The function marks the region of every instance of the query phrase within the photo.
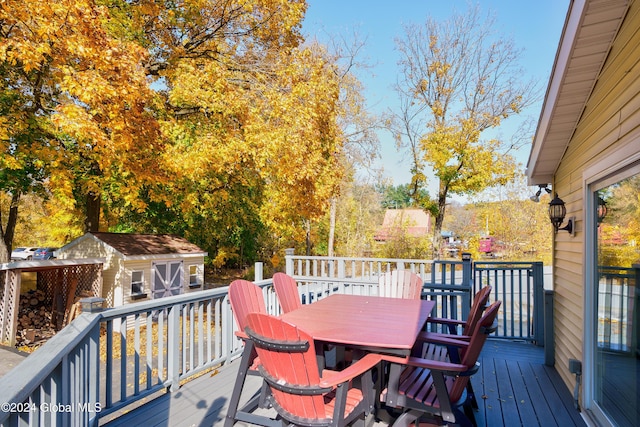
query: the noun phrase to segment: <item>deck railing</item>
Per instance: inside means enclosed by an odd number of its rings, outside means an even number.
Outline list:
[[[636,264],[631,268],[604,266],[599,266],[598,303],[598,324],[597,328],[598,338],[598,346],[608,350],[635,353],[639,347],[638,336],[638,318],[640,314],[640,298],[638,294],[638,289],[640,278],[640,264]]]
[[[475,262],[473,267],[474,275],[474,291],[478,290],[483,286],[489,285],[493,287],[492,299],[502,301],[502,309],[498,318],[500,327],[498,333],[501,337],[511,339],[524,339],[542,345],[544,341],[544,293],[543,264],[539,262]]]
[[[138,303],[94,313],[85,312],[14,369],[0,379],[0,425],[27,425],[76,426],[97,425],[99,421],[115,417],[119,412],[158,392],[177,390],[183,381],[224,364],[241,355],[242,343],[234,336],[235,326],[227,296],[228,287],[214,289]],[[288,255],[287,271],[299,281],[302,296],[307,303],[335,292],[375,295],[377,291],[377,278],[382,272],[398,267],[409,268],[419,273],[425,281],[423,297],[438,300],[438,311],[435,315],[463,319],[468,312],[470,295],[474,287],[471,260],[451,262],[401,260],[333,259]],[[279,307],[270,279],[255,282],[262,287],[268,312],[279,314]],[[498,288],[500,297],[514,287]],[[503,337],[515,334],[497,334]]]

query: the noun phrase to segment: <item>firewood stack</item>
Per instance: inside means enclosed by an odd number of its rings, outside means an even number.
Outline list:
[[[85,291],[81,291],[77,297],[71,296],[67,296],[66,301],[64,297],[61,306],[64,307],[62,311],[58,312],[52,307],[51,303],[47,303],[44,292],[37,290],[21,295],[19,303],[19,310],[16,341],[17,347],[26,347],[39,346],[54,335],[60,329],[68,324],[81,314],[81,308],[80,299],[92,296],[91,292]],[[70,295],[75,295],[75,286],[73,286]]]
[[[45,303],[45,296],[43,291],[31,291],[20,296],[17,333],[17,346],[26,346],[38,344],[48,339],[54,335],[56,331],[51,325],[51,307]]]

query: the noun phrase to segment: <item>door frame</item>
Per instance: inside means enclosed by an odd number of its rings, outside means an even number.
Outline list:
[[[166,292],[172,289],[179,289],[178,295],[184,293],[184,260],[169,260],[165,261],[153,261],[151,268],[151,287],[152,299],[162,298]],[[162,296],[155,296],[160,293],[156,291],[156,282],[157,278],[161,278],[164,285],[164,291]],[[158,264],[166,266],[167,277],[162,279],[157,269]],[[171,266],[179,263],[179,268],[175,274],[171,275]],[[171,285],[175,279],[179,279],[179,287],[172,287]]]
[[[583,209],[585,229],[584,240],[583,263],[584,291],[583,299],[584,303],[583,314],[583,363],[582,377],[583,381],[582,398],[582,405],[590,417],[594,419],[603,426],[615,426],[596,402],[596,377],[597,373],[596,358],[597,336],[597,321],[598,309],[595,296],[596,296],[598,275],[597,270],[597,237],[596,233],[597,219],[597,204],[596,191],[635,174],[640,166],[640,152],[637,147],[640,143],[640,134],[628,139],[610,154],[602,155],[597,162],[584,169],[583,174]]]

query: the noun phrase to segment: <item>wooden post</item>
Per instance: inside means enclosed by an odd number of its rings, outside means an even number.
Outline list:
[[[69,323],[71,319],[70,312],[72,307],[75,302],[75,296],[78,283],[78,277],[71,277],[68,293],[66,296],[66,301],[64,315],[63,325],[65,326]]]
[[[554,331],[554,292],[551,290],[545,290],[544,294],[544,365],[553,367],[555,364],[555,354]]]
[[[292,258],[294,254],[294,248],[288,248],[286,249],[285,250],[285,270],[286,274],[292,276],[295,274],[294,269],[294,262]]]
[[[14,346],[16,341],[17,324],[18,318],[19,304],[21,281],[21,270],[10,270],[12,269],[6,271],[5,287],[3,303],[3,324],[0,339],[7,341],[9,346]]]

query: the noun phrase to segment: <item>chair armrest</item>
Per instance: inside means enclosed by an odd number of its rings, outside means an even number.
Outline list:
[[[237,330],[239,331],[235,331],[235,335],[239,338],[246,341],[247,340],[249,339],[248,335],[243,331]]]
[[[433,317],[429,317],[428,321],[426,322],[431,323],[435,323],[448,325],[452,324],[458,326],[464,326],[467,322],[455,319],[441,318]]]
[[[407,366],[411,366],[429,369],[430,370],[441,371],[446,374],[453,375],[458,375],[469,370],[470,369],[466,365],[420,358],[416,357],[410,357],[406,359],[400,357],[390,356],[382,356],[383,360],[393,363],[395,363]]]
[[[421,332],[416,339],[416,343],[420,342],[425,343],[432,343],[441,345],[452,346],[461,348],[465,348],[469,346],[470,337],[462,335],[454,335],[442,334],[430,332]]]
[[[361,359],[352,364],[342,371],[330,371],[331,373],[325,378],[321,378],[319,386],[323,387],[333,387],[345,382],[349,381],[373,368],[375,366],[382,360],[382,356],[378,354],[368,353]]]

